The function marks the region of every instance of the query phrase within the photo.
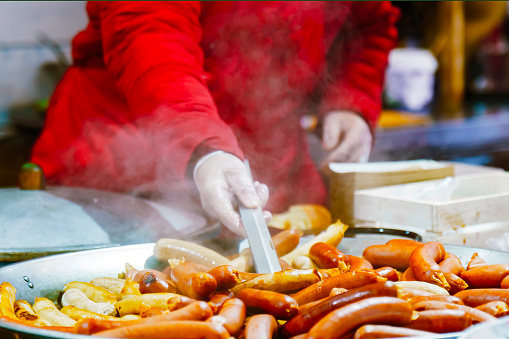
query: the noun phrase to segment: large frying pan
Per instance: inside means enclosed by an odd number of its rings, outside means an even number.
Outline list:
[[[0,269],[0,281],[8,281],[17,288],[16,299],[23,299],[32,303],[37,296],[43,296],[54,300],[58,294],[68,282],[76,280],[81,281],[88,281],[96,277],[107,276],[115,277],[124,270],[126,261],[138,269],[145,268],[160,268],[162,263],[158,262],[152,255],[154,243],[143,244],[117,247],[56,255],[10,265]],[[61,338],[78,339],[85,338],[85,336],[48,331],[4,322],[0,322],[0,337],[16,339],[33,338]],[[476,252],[489,263],[509,264],[509,253],[476,248],[450,245],[445,245],[446,250],[458,256],[464,265],[471,259],[472,253]],[[344,238],[339,248],[346,253],[361,256],[364,248],[370,245],[385,243],[387,241],[352,238]],[[446,334],[448,335],[438,335],[432,338],[456,338],[457,335]]]

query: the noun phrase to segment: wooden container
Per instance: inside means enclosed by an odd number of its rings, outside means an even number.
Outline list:
[[[331,210],[333,220],[340,218],[345,223],[353,226],[356,222],[354,214],[355,206],[354,195],[355,191],[360,190],[414,182],[444,178],[448,176],[454,176],[454,169],[452,165],[437,162],[428,160],[416,160],[412,161],[388,162],[353,164],[344,164],[334,163],[330,164],[331,174],[330,190]]]
[[[440,180],[362,190],[355,192],[355,218],[390,225],[400,226],[404,228],[414,228],[444,236],[464,233],[461,230],[467,227],[477,227],[485,224],[507,222],[509,218],[509,173],[505,172],[490,173],[456,177],[457,183],[449,199],[439,200],[428,197],[413,197],[409,195],[405,196],[404,192],[423,192],[430,189],[440,183]]]

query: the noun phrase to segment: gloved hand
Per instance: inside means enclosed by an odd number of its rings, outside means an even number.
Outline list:
[[[198,161],[194,171],[194,179],[199,192],[202,206],[207,213],[212,217],[216,218],[232,231],[237,234],[245,237],[245,230],[240,220],[240,216],[236,209],[237,205],[237,197],[247,208],[255,208],[259,206],[263,209],[268,201],[269,195],[269,191],[267,186],[258,182],[253,181],[244,163],[237,157],[231,154],[223,152],[219,152],[212,155],[203,157],[203,161]],[[264,216],[267,222],[271,219],[271,215],[268,211],[264,211]]]
[[[372,135],[369,127],[366,121],[356,113],[348,111],[334,111],[327,114],[324,119],[323,128],[322,147],[329,152],[327,156],[322,164],[322,168],[328,170],[328,166],[329,162],[367,162],[372,146]]]

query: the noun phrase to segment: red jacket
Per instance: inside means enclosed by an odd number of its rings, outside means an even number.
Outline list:
[[[395,46],[397,35],[395,27],[398,11],[388,2],[328,2],[88,2],[87,7],[90,23],[73,40],[74,64],[65,75],[52,97],[44,130],[33,150],[33,161],[42,166],[49,182],[117,191],[128,191],[174,193],[193,186],[188,184],[190,159],[213,149],[220,149],[250,160],[254,178],[267,184],[272,192],[268,207],[275,213],[295,203],[325,203],[327,198],[325,186],[310,157],[305,134],[299,124],[300,116],[309,113],[323,114],[332,110],[345,109],[361,113],[373,129],[381,107],[380,98],[388,51]]]

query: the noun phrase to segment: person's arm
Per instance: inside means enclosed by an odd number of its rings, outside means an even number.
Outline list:
[[[161,167],[166,171],[165,176],[171,180],[181,181],[186,179],[187,168],[193,154],[198,148],[208,150],[220,149],[242,158],[243,156],[232,131],[220,118],[213,100],[204,80],[203,61],[203,52],[199,44],[201,38],[202,30],[199,20],[201,6],[200,2],[102,2],[101,7],[101,25],[105,63],[127,101],[138,125],[142,128],[152,129],[155,147],[161,159]]]
[[[350,162],[367,161],[372,145],[372,137],[381,108],[381,98],[384,75],[389,51],[397,44],[397,31],[395,25],[399,12],[388,2],[353,2],[351,12],[338,36],[332,44],[327,56],[327,70],[318,111],[319,116],[323,119],[323,148],[329,152],[321,166],[327,172],[329,162]]]
[[[236,196],[248,207],[264,206],[268,197],[267,186],[253,183],[242,161],[243,153],[239,148],[234,134],[225,122],[220,119],[214,102],[204,80],[203,61],[203,52],[199,44],[202,32],[199,20],[201,6],[200,2],[103,2],[101,8],[101,20],[105,61],[108,70],[114,77],[120,90],[124,94],[140,128],[148,129],[157,153],[159,178],[165,181],[183,182],[193,180],[193,171],[197,162],[194,178],[204,210],[241,236],[244,232],[238,215],[235,211]],[[218,149],[225,152],[207,158],[200,162],[200,158]]]
[[[372,131],[375,129],[377,120],[381,110],[381,99],[382,89],[389,51],[397,45],[397,30],[395,24],[399,17],[399,10],[394,7],[387,1],[358,2],[354,1],[351,8],[351,12],[338,36],[328,51],[327,79],[322,90],[322,95],[318,113],[322,116],[330,112],[342,110],[355,112],[361,115],[369,124]]]

